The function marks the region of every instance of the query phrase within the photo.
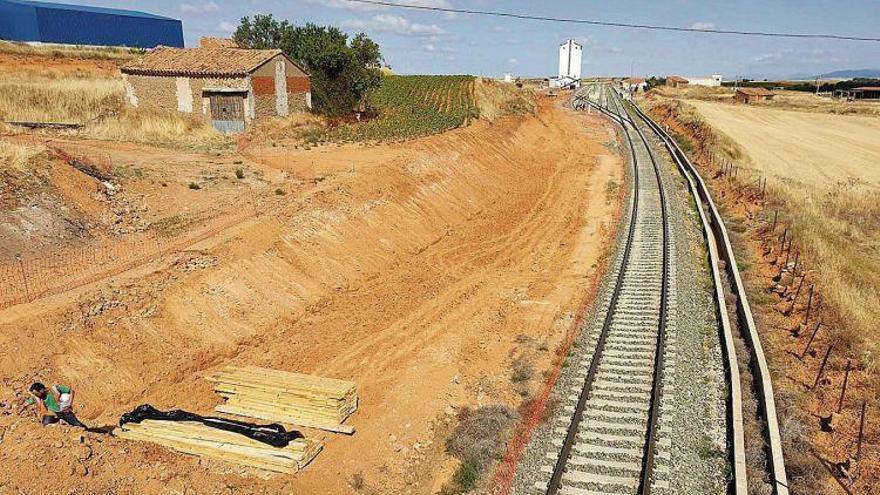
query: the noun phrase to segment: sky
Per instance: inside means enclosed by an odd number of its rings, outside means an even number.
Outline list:
[[[553,76],[556,71],[558,45],[571,37],[584,45],[583,75],[690,75],[722,74],[728,79],[738,76],[755,77],[784,77],[822,73],[840,69],[880,69],[880,42],[810,40],[664,32],[533,21],[363,5],[341,0],[66,0],[70,3],[134,9],[181,19],[187,46],[196,46],[201,36],[230,36],[241,17],[266,12],[300,25],[308,22],[336,25],[351,34],[363,31],[380,44],[384,58],[396,73],[466,74],[496,76],[507,72],[523,76]],[[401,3],[482,10],[496,10],[537,15],[689,27],[790,32],[817,32],[872,37],[880,35],[880,0],[849,0],[843,8],[821,0],[601,0],[537,1],[515,0],[397,0]]]

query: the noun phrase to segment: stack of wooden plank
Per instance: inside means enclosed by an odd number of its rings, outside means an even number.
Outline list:
[[[214,383],[214,390],[227,399],[225,403],[218,405],[215,411],[293,425],[308,427],[349,434],[355,432],[353,427],[341,424],[357,409],[358,403],[355,384],[352,382],[250,366],[229,367],[205,377]]]
[[[278,448],[257,441],[240,434],[210,427],[201,423],[154,420],[145,420],[140,423],[127,423],[114,431],[114,435],[126,439],[147,441],[162,445],[183,453],[212,458],[271,471],[292,474],[305,467],[321,450],[321,444],[316,441],[302,438],[291,441],[286,447]]]

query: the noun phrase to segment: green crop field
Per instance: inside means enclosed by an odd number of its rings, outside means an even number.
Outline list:
[[[471,120],[479,117],[479,111],[475,102],[474,93],[475,78],[471,76],[444,76],[430,75],[402,76],[392,75],[383,77],[380,87],[368,95],[368,106],[378,112],[378,117],[366,123],[344,125],[337,128],[332,133],[336,139],[359,141],[381,141],[411,138],[433,134],[464,125]]]

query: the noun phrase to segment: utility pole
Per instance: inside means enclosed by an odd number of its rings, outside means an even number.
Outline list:
[[[734,85],[734,92],[735,94],[738,88],[739,76],[740,75],[737,75],[735,76]]]

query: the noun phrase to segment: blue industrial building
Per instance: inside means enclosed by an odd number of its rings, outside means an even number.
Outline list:
[[[152,48],[158,45],[184,47],[181,21],[174,19],[142,12],[118,9],[20,0],[0,0],[0,39],[13,41],[98,46],[119,46],[143,48]]]

